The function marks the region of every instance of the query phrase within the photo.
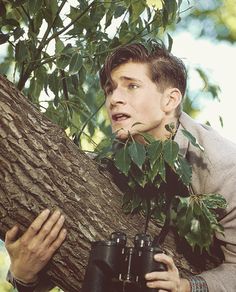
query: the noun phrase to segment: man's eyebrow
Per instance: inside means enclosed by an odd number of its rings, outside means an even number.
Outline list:
[[[121,80],[130,81],[135,81],[142,82],[142,81],[136,78],[127,76],[121,76],[120,78]]]

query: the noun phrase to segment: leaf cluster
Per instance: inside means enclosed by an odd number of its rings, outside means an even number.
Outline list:
[[[218,221],[217,210],[226,208],[226,202],[224,198],[219,194],[205,194],[201,195],[192,195],[188,197],[175,197],[179,200],[175,211],[173,211],[173,219],[174,223],[177,228],[178,232],[181,237],[185,238],[192,248],[199,247],[201,251],[205,248],[208,252],[213,239],[215,232],[223,233],[223,228]]]
[[[166,129],[170,132],[170,138],[166,140],[156,140],[151,136],[145,133],[140,133],[141,143],[136,140],[130,135],[126,141],[117,141],[114,134],[110,138],[103,140],[97,149],[98,153],[98,159],[108,158],[121,175],[122,174],[127,180],[122,179],[122,183],[127,182],[123,199],[123,210],[127,213],[135,213],[140,212],[153,219],[159,224],[163,226],[168,217],[171,227],[175,228],[180,237],[184,238],[193,249],[197,247],[201,250],[209,250],[215,232],[223,232],[222,226],[218,222],[217,211],[226,208],[226,203],[224,198],[218,194],[208,194],[196,195],[192,193],[191,188],[192,167],[180,152],[179,146],[173,139],[174,134],[173,125],[167,125]],[[203,147],[199,144],[194,136],[184,129],[183,133],[193,145],[204,151]]]

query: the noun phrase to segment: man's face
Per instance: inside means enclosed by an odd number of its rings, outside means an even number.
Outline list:
[[[122,139],[126,139],[128,136],[128,132],[133,136],[141,131],[149,133],[158,139],[162,139],[163,124],[166,114],[164,110],[165,92],[159,92],[157,85],[149,78],[148,64],[142,63],[128,62],[116,67],[111,73],[111,77],[114,84],[113,88],[108,89],[106,100],[106,107],[109,117],[111,123],[112,131],[117,133],[117,138]]]

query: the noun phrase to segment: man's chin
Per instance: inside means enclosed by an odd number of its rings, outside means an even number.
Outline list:
[[[121,130],[116,131],[116,138],[120,140],[127,140],[128,138],[129,136],[130,138],[131,133],[128,131],[123,129],[119,129]]]
[[[116,138],[120,140],[127,140],[131,135],[134,139],[137,136],[139,136],[139,132],[135,131],[137,130],[131,129],[132,130],[124,129],[123,128],[116,131]]]

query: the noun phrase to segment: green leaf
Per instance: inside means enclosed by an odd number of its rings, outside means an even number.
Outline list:
[[[159,174],[163,181],[166,181],[166,169],[163,157],[162,156],[161,154],[159,157],[152,168],[151,167],[152,178],[152,182],[156,176]]]
[[[31,15],[33,15],[37,13],[40,9],[42,6],[43,0],[29,0],[28,3],[29,11]]]
[[[57,37],[55,40],[55,53],[57,54],[62,52],[65,47],[63,42]]]
[[[188,187],[191,181],[192,175],[192,168],[190,164],[189,164],[185,158],[179,156],[177,161],[175,162],[174,167],[174,168],[176,172],[179,176],[183,183]]]
[[[131,205],[132,207],[131,213],[132,211],[132,213],[136,211],[135,210],[139,207],[142,202],[142,197],[136,193],[134,193],[133,196]]]
[[[38,86],[41,86],[41,90],[44,88],[42,87],[48,83],[48,77],[47,70],[44,66],[40,66],[39,68],[35,70],[35,76],[37,80],[38,84]]]
[[[44,18],[44,10],[42,9],[40,10],[39,10],[36,14],[33,19],[33,25],[32,27],[31,25],[32,29],[31,31],[36,34],[39,34]]]
[[[188,131],[186,129],[182,129],[183,134],[188,138],[192,145],[193,145],[198,148],[202,151],[204,151],[204,150],[203,146],[200,145],[195,137]]]
[[[21,27],[16,27],[13,32],[14,40],[15,41],[20,38],[20,37],[24,35],[25,32],[24,29],[20,28]]]
[[[78,16],[81,12],[81,10],[75,7],[71,6],[70,7],[70,13],[66,15],[73,21],[78,17]]]
[[[207,87],[209,83],[209,82],[208,78],[206,74],[202,69],[198,68],[196,68],[196,72],[197,71],[199,75],[202,79],[205,85],[205,87]]]
[[[109,9],[111,7],[112,3],[110,0],[110,2],[108,1],[104,1],[104,8]]]
[[[126,10],[126,8],[122,6],[117,6],[114,12],[114,18],[118,18],[124,14]]]
[[[127,22],[125,21],[124,20],[121,24],[119,34],[119,41],[122,43],[124,43],[128,41],[129,38],[130,40],[129,26]]]
[[[0,31],[0,45],[6,43],[8,40],[10,36],[7,34],[1,33]]]
[[[29,58],[29,52],[25,41],[20,41],[16,44],[15,53],[15,58],[17,62],[21,63],[25,61]]]
[[[48,83],[50,90],[56,95],[54,96],[58,96],[59,88],[60,80],[58,76],[58,70],[54,70],[54,72],[53,73],[49,75],[48,79]]]
[[[86,74],[87,72],[84,66],[82,65],[79,72],[79,84],[81,85],[85,82],[86,78]]]
[[[115,137],[115,135],[114,133],[111,137],[107,137],[101,140],[101,142],[97,145],[95,149],[95,153],[98,153],[98,159],[100,159],[106,157],[110,157],[113,152],[113,145]]]
[[[128,148],[129,154],[133,162],[141,169],[146,157],[146,153],[144,145],[141,144],[135,141],[128,146]]]
[[[136,1],[132,4],[131,5],[131,23],[135,22],[141,15],[145,8],[144,2],[142,1]]]
[[[70,56],[63,54],[57,59],[56,64],[59,69],[64,69],[69,65],[71,60]]]
[[[30,81],[30,83],[28,95],[29,96],[31,101],[33,102],[37,101],[39,96],[42,89],[42,85],[38,82],[36,78],[32,78]]]
[[[9,19],[4,19],[4,25],[8,25],[14,27],[20,27],[20,25],[18,21],[16,19],[12,18],[7,18]]]
[[[178,204],[178,210],[176,211],[180,212],[182,210],[180,209],[185,209],[189,207],[190,203],[190,201],[189,197],[178,197],[178,198],[180,202],[180,204]]]
[[[112,21],[114,12],[113,9],[109,9],[107,13],[105,15],[105,29],[110,26],[110,25]],[[111,2],[105,2],[107,3],[111,4]],[[103,4],[107,5],[105,3]]]
[[[13,4],[12,2],[12,7],[15,8],[19,6],[24,4],[24,3],[29,1],[27,0],[15,0]]]
[[[134,188],[135,191],[135,187],[137,187],[137,184],[143,188],[145,187],[145,186],[148,182],[148,175],[142,171],[139,167],[133,164],[132,163],[130,170],[130,174],[132,178],[136,183],[136,185]]]
[[[75,49],[70,43],[66,45],[63,50],[62,53],[63,54],[71,57],[75,50]]]
[[[50,0],[49,3],[50,6],[49,6],[52,13],[52,19],[53,17],[52,21],[53,20],[57,13],[58,9],[58,0]]]
[[[227,203],[225,199],[222,195],[218,194],[205,194],[202,199],[204,203],[207,207],[209,209],[217,210],[218,209],[225,209],[227,207]]]
[[[173,43],[173,40],[169,33],[167,33],[168,39],[168,51],[171,52]]]
[[[162,141],[158,140],[156,140],[148,145],[147,146],[147,155],[149,159],[150,165],[152,168],[159,157],[162,151]]]
[[[164,160],[171,166],[173,166],[175,162],[179,151],[179,147],[177,143],[175,141],[171,140],[167,140],[165,141],[164,142],[163,148],[164,156]]]
[[[132,207],[131,201],[132,199],[132,193],[130,192],[126,192],[123,197],[122,208],[125,214],[127,214],[131,213]]]
[[[158,164],[157,160],[153,166],[150,166],[150,170],[147,171],[147,175],[149,179],[153,184],[154,182],[154,181],[159,174],[159,162]]]
[[[80,70],[83,63],[83,60],[81,54],[80,54],[76,52],[76,53],[73,54],[70,62],[69,69],[69,73],[72,74],[78,73],[79,69]]]
[[[164,18],[162,19],[166,22],[164,22],[164,26],[168,24],[169,22],[173,22],[173,21],[176,17],[177,8],[178,8],[176,1],[177,0],[163,0],[163,14]]]
[[[131,162],[130,155],[129,157],[129,152],[127,147],[122,147],[122,148],[118,150],[115,154],[114,158],[116,167],[123,173],[126,175],[128,175],[128,172],[130,168]]]
[[[139,134],[144,138],[147,143],[148,141],[148,144],[152,143],[157,140],[152,136],[152,135],[148,133],[140,132]]]
[[[172,123],[165,125],[165,129],[170,133],[172,134],[172,137],[175,133],[175,123]]]
[[[224,123],[223,118],[224,117],[220,116],[219,117],[220,124],[222,128],[224,127]]]

